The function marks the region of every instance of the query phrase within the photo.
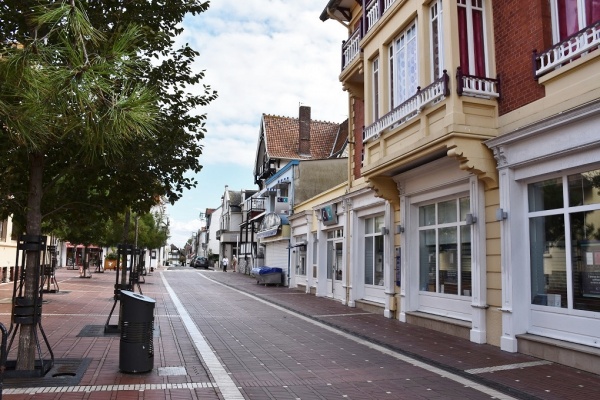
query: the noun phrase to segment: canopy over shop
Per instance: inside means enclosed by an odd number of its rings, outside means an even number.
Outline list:
[[[101,260],[103,251],[103,249],[95,245],[90,245],[86,246],[82,244],[78,244],[76,245],[66,241],[66,260],[67,266],[73,268],[81,266],[86,262],[88,266],[98,266]]]

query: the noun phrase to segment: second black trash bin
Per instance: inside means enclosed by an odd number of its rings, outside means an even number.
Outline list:
[[[120,338],[119,368],[121,372],[132,373],[150,372],[153,368],[154,357],[153,338],[153,332],[155,300],[149,297],[122,289],[120,299],[121,315]]]

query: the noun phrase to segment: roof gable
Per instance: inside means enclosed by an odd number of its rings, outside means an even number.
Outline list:
[[[263,114],[263,121],[266,149],[269,158],[290,159],[302,160],[303,159],[325,159],[330,157],[334,152],[334,147],[338,147],[339,140],[336,140],[340,131],[340,124],[329,122],[311,120],[310,125],[310,155],[301,155],[299,151],[299,118],[293,118]]]

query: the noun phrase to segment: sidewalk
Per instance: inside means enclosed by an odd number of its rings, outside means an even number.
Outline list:
[[[5,376],[3,394],[6,399],[104,399],[110,396],[114,399],[199,399],[223,399],[222,394],[214,385],[215,379],[198,358],[184,325],[158,271],[145,277],[145,283],[140,285],[144,295],[156,300],[154,315],[154,371],[143,374],[128,374],[119,372],[119,334],[104,335],[103,328],[114,302],[113,291],[116,276],[114,272],[92,273],[92,279],[78,278],[78,271],[59,269],[56,274],[60,292],[44,294],[43,328],[52,346],[56,362],[54,368],[43,378],[12,379]],[[346,307],[339,302],[283,287],[257,285],[254,279],[238,273],[207,270],[194,270],[188,267],[178,267],[203,274],[208,278],[387,348],[480,383],[517,398],[528,399],[594,399],[600,391],[600,378],[596,375],[523,355],[504,352],[491,345],[479,345],[446,334],[407,324],[359,309]],[[10,322],[12,284],[0,284],[0,321],[8,326]],[[21,388],[44,388],[44,393],[28,394]],[[109,324],[117,324],[119,303]],[[8,358],[14,361],[17,337]],[[108,393],[118,391],[117,397]],[[70,393],[57,393],[58,389]]]
[[[79,271],[62,268],[55,272],[60,291],[53,293],[44,293],[42,327],[51,344],[56,364],[45,376],[36,378],[10,377],[11,370],[4,374],[3,398],[12,400],[31,399],[107,399],[118,390],[118,399],[165,398],[164,392],[170,393],[171,398],[186,399],[220,399],[213,385],[214,381],[198,358],[186,357],[195,353],[193,346],[157,271],[144,277],[145,283],[141,284],[142,294],[155,300],[153,346],[154,368],[151,373],[128,374],[119,371],[120,354],[120,337],[118,333],[104,334],[104,327],[111,309],[115,304],[113,294],[116,277],[115,272],[91,273],[91,278],[79,278]],[[0,321],[9,329],[11,310],[12,283],[0,284]],[[108,325],[118,325],[119,307],[118,301]],[[16,360],[17,336],[7,360]],[[32,394],[24,393],[24,388],[43,388],[43,393]],[[49,359],[42,337],[38,334],[45,360]],[[184,372],[180,367],[156,367],[159,366],[185,366]],[[165,271],[168,267],[162,267],[159,271]],[[136,286],[135,292],[140,293]]]
[[[416,359],[483,384],[518,398],[529,399],[586,399],[595,398],[600,392],[600,377],[594,374],[550,362],[522,354],[505,352],[494,346],[476,344],[469,341],[439,332],[391,319],[356,308],[347,307],[337,301],[308,294],[284,287],[257,285],[256,280],[238,273],[207,273],[210,278],[237,289],[246,292],[310,318]],[[299,294],[291,297],[291,293]]]

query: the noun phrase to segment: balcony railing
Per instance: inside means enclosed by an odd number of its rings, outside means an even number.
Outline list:
[[[359,43],[362,36],[362,22],[357,30],[356,29],[352,35],[347,40],[342,43],[342,72],[360,53],[361,49]]]
[[[387,11],[396,0],[370,0],[364,9],[363,13],[365,33],[369,31],[379,20],[383,14]]]
[[[460,96],[464,95],[485,98],[500,98],[500,80],[499,76],[495,79],[469,75],[462,73],[461,67],[458,67],[456,76],[457,80],[457,94]]]
[[[267,160],[263,162],[263,164],[259,167],[258,174],[257,172],[258,179],[265,179],[269,177],[275,173],[276,169],[275,164],[273,160]]]
[[[365,28],[366,28],[365,32],[368,32],[380,18],[380,0],[371,0],[367,5],[365,9],[364,13],[366,24]]]
[[[449,77],[444,69],[443,75],[428,86],[423,89],[417,88],[417,93],[413,96],[363,130],[363,143],[372,138],[378,138],[384,130],[405,122],[416,116],[427,106],[438,102],[449,95]]]
[[[264,211],[265,207],[265,200],[264,198],[254,197],[250,197],[244,201],[244,203],[243,207],[244,211]]]
[[[583,29],[547,50],[541,53],[533,52],[533,61],[534,75],[536,79],[553,70],[576,59],[581,55],[587,52],[595,50],[600,47],[600,21],[597,22]]]

